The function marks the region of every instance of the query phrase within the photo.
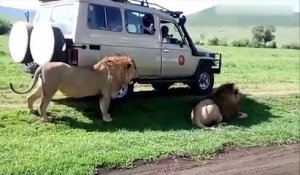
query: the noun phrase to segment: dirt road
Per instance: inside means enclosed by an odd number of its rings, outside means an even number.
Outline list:
[[[294,144],[292,145],[276,147],[275,146],[262,148],[252,148],[245,150],[237,149],[228,151],[222,154],[216,156],[210,160],[202,162],[198,162],[185,159],[173,159],[163,160],[156,164],[144,165],[139,166],[133,169],[119,170],[98,170],[98,175],[201,175],[199,174],[208,175],[272,175],[281,175],[285,174],[292,175],[300,175],[299,163],[300,165],[299,157],[299,153],[300,144]]]

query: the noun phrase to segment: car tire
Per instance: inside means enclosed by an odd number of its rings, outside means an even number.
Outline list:
[[[64,61],[65,57],[66,49],[66,41],[63,34],[59,28],[51,26],[51,24],[49,23],[39,23],[34,26],[31,34],[30,45],[30,49],[32,56],[33,60],[39,65],[42,65],[49,62],[60,61]]]
[[[155,91],[162,93],[169,91],[168,90],[172,84],[173,83],[152,83],[151,86],[153,87]]]
[[[212,68],[206,67],[199,67],[195,76],[195,80],[194,81],[190,86],[193,91],[198,95],[206,95],[210,94],[213,90],[214,82],[214,75],[211,69]]]
[[[115,98],[111,100],[114,102],[119,103],[123,103],[127,101],[128,101],[128,100],[132,95],[134,91],[134,84],[129,84],[124,86],[123,86],[119,92],[119,95]]]
[[[21,21],[17,21],[19,22],[14,23],[11,29],[9,36],[9,40],[8,44],[10,55],[12,59],[15,63],[25,63],[25,64],[29,63],[33,61],[29,46],[30,44],[30,39],[33,27],[32,25],[26,22]]]

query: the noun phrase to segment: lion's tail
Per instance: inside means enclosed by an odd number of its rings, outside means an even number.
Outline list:
[[[14,88],[12,83],[9,83],[10,87],[10,89],[14,92],[18,94],[24,94],[28,93],[34,88],[36,84],[42,69],[42,66],[39,66],[35,72],[33,80],[31,86],[28,90],[24,92],[20,92],[16,90],[14,89],[16,88]]]

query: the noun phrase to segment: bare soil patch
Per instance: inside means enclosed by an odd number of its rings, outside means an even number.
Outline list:
[[[240,174],[247,175],[280,175],[284,174],[295,175],[300,175],[300,168],[299,153],[300,143],[296,144],[281,146],[272,146],[260,148],[256,147],[245,149],[232,149],[220,154],[209,160],[199,162],[183,158],[171,158],[162,160],[156,163],[140,165],[142,161],[138,161],[133,164],[137,167],[130,169],[116,169],[112,170],[102,169],[97,169],[95,174],[98,175],[166,175],[198,175],[202,174],[209,175],[236,175]]]

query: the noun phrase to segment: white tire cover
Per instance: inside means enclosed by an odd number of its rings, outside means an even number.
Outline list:
[[[32,58],[29,47],[30,39],[30,35],[32,31],[32,25],[29,24],[29,23],[21,21],[17,21],[19,22],[14,23],[10,32],[9,37],[9,45],[8,43],[10,55],[13,61],[17,63],[28,63],[32,61]]]
[[[50,23],[40,23],[35,25],[32,31],[31,37],[30,40],[30,49],[32,56],[33,59],[37,64],[42,65],[51,61],[59,61],[64,58],[63,57],[65,41],[64,37],[59,28],[52,27]]]

